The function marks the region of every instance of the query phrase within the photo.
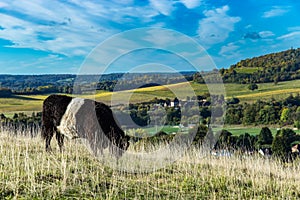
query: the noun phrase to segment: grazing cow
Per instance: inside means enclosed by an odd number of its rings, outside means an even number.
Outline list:
[[[129,145],[129,136],[125,136],[124,132],[120,128],[117,124],[110,108],[105,104],[91,100],[79,98],[74,98],[62,95],[51,95],[43,102],[42,127],[42,136],[46,143],[46,151],[51,151],[50,143],[55,131],[60,150],[62,150],[65,136],[71,139],[76,138],[82,138],[86,140],[93,152],[97,155],[99,151],[103,154],[103,149],[109,147],[110,151],[115,154],[117,158],[121,156],[123,152],[121,151],[126,151]]]

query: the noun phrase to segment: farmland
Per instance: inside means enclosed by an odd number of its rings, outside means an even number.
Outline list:
[[[127,100],[132,103],[149,101],[155,97],[162,98],[174,98],[175,96],[173,91],[175,91],[183,96],[188,95],[187,88],[191,85],[197,96],[208,92],[207,86],[205,84],[201,84],[190,82],[185,83],[180,83],[163,86],[157,86],[146,88],[141,88],[133,90],[117,92],[111,92],[99,91],[94,95],[81,95],[81,97],[88,98],[95,98],[96,100],[105,102],[110,104],[113,98],[113,103],[126,103]],[[292,81],[280,82],[274,86],[274,83],[264,83],[258,84],[258,90],[251,91],[247,88],[248,84],[240,84],[230,83],[224,84],[226,92],[225,96],[228,98],[235,97],[239,98],[243,102],[253,102],[259,99],[262,100],[266,100],[271,98],[282,99],[290,94],[295,94],[300,92],[300,80],[294,80]],[[48,95],[16,95],[8,98],[0,98],[0,113],[26,112],[41,111],[43,101]]]

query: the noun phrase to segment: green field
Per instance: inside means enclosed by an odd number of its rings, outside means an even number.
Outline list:
[[[230,132],[234,135],[239,135],[243,134],[248,133],[251,135],[255,135],[259,134],[263,126],[255,127],[250,126],[246,127],[239,125],[235,125],[237,126],[225,126],[224,129],[229,131]],[[279,126],[277,127],[269,127],[269,128],[274,136],[277,132],[279,128]],[[298,134],[300,134],[300,130],[293,130]]]
[[[233,69],[238,73],[251,74],[253,74],[255,72],[256,72],[260,69],[257,67],[243,67],[241,68],[237,68]]]
[[[153,135],[160,131],[162,131],[168,134],[176,133],[180,130],[178,129],[180,128],[171,126],[167,126],[159,127],[159,125],[156,129],[156,127],[146,128],[144,130],[151,135]]]
[[[188,90],[191,86],[195,94],[200,95],[208,92],[208,87],[204,84],[185,82],[187,83],[181,83],[163,86],[158,86],[147,88],[141,88],[133,90],[112,93],[112,92],[97,91],[96,95],[83,95],[80,97],[95,99],[110,104],[118,104],[130,102],[131,103],[143,102],[148,101],[156,97],[161,98],[173,98],[179,95],[184,98],[192,93]],[[276,85],[269,83],[258,84],[259,89],[254,91],[250,91],[247,84],[224,84],[225,88],[225,98],[238,97],[243,102],[252,102],[258,100],[267,100],[271,98],[280,99],[287,97],[290,94],[300,93],[300,80],[293,80],[295,81],[280,82]],[[10,98],[0,98],[0,113],[8,113],[23,112],[42,111],[42,102],[48,95],[17,95]],[[218,94],[219,85],[211,85]]]

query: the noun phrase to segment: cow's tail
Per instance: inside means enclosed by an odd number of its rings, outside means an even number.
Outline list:
[[[45,109],[43,105],[42,118],[42,122],[41,127],[42,125],[41,132],[41,137],[44,141],[46,138],[46,133],[45,118]]]
[[[42,122],[41,126],[42,124],[41,135],[42,139],[46,140],[45,139],[47,138],[47,134],[49,134],[49,130],[51,127],[51,122],[49,112],[50,106],[48,104],[48,99],[46,99],[43,104],[42,118]]]

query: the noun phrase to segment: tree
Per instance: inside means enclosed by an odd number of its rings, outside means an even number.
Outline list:
[[[295,113],[294,118],[294,126],[298,129],[300,129],[300,106],[298,106]]]
[[[258,89],[258,85],[254,83],[251,83],[248,87],[248,89],[253,91],[254,90]]]
[[[168,108],[171,104],[171,100],[168,98],[166,98],[165,102],[167,107],[168,105]]]
[[[287,161],[290,157],[291,153],[291,144],[298,139],[297,135],[296,134],[293,130],[289,129],[280,129],[282,130],[278,131],[272,143],[272,151],[274,156],[276,156],[283,161]]]
[[[194,127],[196,128],[190,130],[189,132],[192,133],[196,130],[194,129],[197,128],[196,135],[195,136],[193,142],[193,144],[202,144],[203,141],[208,132],[208,127],[204,125],[200,124],[198,127]]]
[[[216,148],[220,149],[227,148],[231,146],[231,141],[232,133],[226,130],[222,130],[219,134],[219,137],[217,142],[215,146]]]
[[[176,96],[173,101],[174,103],[174,107],[179,106],[179,100]]]
[[[240,101],[238,98],[234,97],[233,97],[227,101],[227,104],[238,104]]]
[[[248,125],[254,123],[256,118],[256,114],[257,114],[255,109],[255,105],[253,104],[245,104],[243,108],[243,119],[242,121],[244,125]]]
[[[248,133],[244,133],[246,134],[243,134],[238,137],[236,142],[236,146],[240,148],[245,151],[245,150],[249,150],[253,149],[254,139],[255,141],[254,136],[252,136]]]
[[[259,148],[263,145],[271,145],[273,141],[273,136],[271,130],[267,127],[263,127],[260,132],[257,138],[258,139],[256,143],[256,147]]]
[[[285,124],[286,123],[288,123],[290,115],[291,110],[288,108],[286,107],[282,109],[281,116],[280,117],[280,121]]]

